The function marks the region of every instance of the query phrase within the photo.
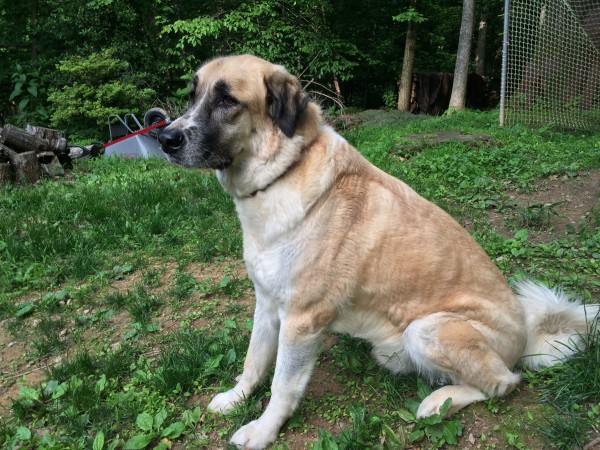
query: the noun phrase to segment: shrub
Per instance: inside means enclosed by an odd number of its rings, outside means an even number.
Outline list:
[[[57,68],[66,79],[65,86],[61,89],[54,89],[49,93],[48,100],[53,106],[53,111],[51,117],[51,125],[57,128],[67,129],[71,133],[92,134],[96,135],[99,131],[105,129],[108,116],[112,114],[141,113],[151,102],[155,95],[155,91],[149,88],[142,88],[135,75],[130,70],[129,63],[114,56],[112,50],[106,50],[99,53],[94,53],[87,57],[73,56],[58,63]]]

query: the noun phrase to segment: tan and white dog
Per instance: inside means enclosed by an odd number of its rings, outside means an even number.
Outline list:
[[[577,345],[578,333],[586,333],[586,309],[560,293],[533,282],[518,283],[516,296],[485,252],[453,218],[402,182],[373,166],[332,129],[321,124],[320,110],[286,69],[250,55],[217,58],[200,67],[193,80],[189,110],[165,129],[159,138],[171,161],[187,167],[213,168],[222,186],[233,197],[243,230],[244,258],[257,295],[253,329],[242,375],[233,389],[215,396],[207,408],[224,414],[246,399],[265,379],[275,360],[271,400],[260,418],[240,428],[230,441],[241,448],[262,449],[276,440],[280,429],[297,407],[311,375],[323,337],[330,330],[359,337],[371,342],[373,357],[394,373],[417,372],[432,382],[444,384],[421,402],[418,417],[435,414],[447,398],[452,398],[451,414],[471,403],[511,392],[521,379],[512,369],[522,360],[531,367],[554,364]],[[556,345],[555,341],[570,343],[568,347]]]

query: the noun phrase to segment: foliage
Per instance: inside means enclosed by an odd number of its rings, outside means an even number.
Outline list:
[[[392,20],[399,22],[409,22],[422,23],[426,21],[427,19],[413,7],[409,6],[404,12],[392,17]]]
[[[386,90],[383,94],[383,103],[386,110],[390,110],[395,109],[396,105],[396,94],[394,90],[392,89],[388,89],[390,90]]]
[[[15,71],[12,75],[13,89],[7,101],[12,102],[16,109],[14,116],[16,124],[23,126],[28,123],[41,124],[48,118],[48,110],[43,103],[45,93],[43,88],[40,87],[39,73],[34,71],[32,72],[26,72],[24,68],[18,63]]]
[[[414,424],[414,427],[410,433],[408,438],[411,443],[419,442],[426,437],[433,448],[440,448],[446,445],[455,445],[458,443],[457,438],[462,435],[462,423],[456,417],[450,418],[444,418],[450,409],[452,404],[452,399],[448,398],[442,405],[439,413],[431,416],[420,419],[416,419],[416,415],[420,402],[433,391],[427,383],[419,378],[417,381],[417,392],[419,396],[419,401],[410,398],[406,403],[409,410],[403,409],[399,410],[399,415],[405,422]]]
[[[48,100],[53,106],[53,111],[51,117],[51,125],[60,128],[70,127],[70,132],[97,131],[106,127],[108,115],[132,113],[144,114],[143,107],[150,103],[155,94],[152,89],[140,87],[135,75],[129,71],[130,65],[125,61],[115,57],[112,50],[107,50],[100,53],[93,53],[88,57],[74,56],[61,62],[56,68],[66,76],[66,85],[61,89],[51,90],[48,96]]]
[[[318,434],[319,439],[311,445],[311,450],[347,450],[367,448],[390,449],[403,449],[406,445],[406,430],[401,428],[396,432],[377,415],[369,416],[364,408],[349,404],[351,427],[345,429],[338,435],[333,436],[326,431],[320,430]],[[373,442],[379,439],[380,444],[373,448]]]
[[[351,71],[357,64],[358,50],[354,45],[335,36],[327,26],[327,20],[330,13],[330,6],[322,1],[310,0],[303,0],[290,3],[273,0],[256,1],[240,3],[236,8],[218,16],[206,15],[186,20],[177,21],[164,27],[163,33],[179,35],[179,40],[174,50],[168,52],[178,58],[189,49],[206,45],[208,40],[214,48],[215,53],[245,53],[249,52],[285,66],[294,73],[302,74],[306,78],[315,78],[322,80],[335,74],[342,80],[348,80],[352,75]]]
[[[345,105],[375,108],[381,107],[384,93],[395,86],[401,68],[406,28],[399,20],[416,20],[436,23],[436,27],[422,27],[419,33],[415,71],[452,71],[460,21],[460,4],[453,0],[419,1],[417,7],[405,9],[400,0],[381,0],[375,6],[359,0],[339,1],[298,0],[207,1],[181,0],[77,0],[66,2],[37,1],[31,2],[0,2],[0,98],[0,121],[48,123],[47,119],[58,104],[61,110],[53,116],[54,122],[71,131],[89,129],[86,137],[98,140],[97,117],[84,117],[89,123],[81,125],[77,116],[65,106],[74,100],[80,113],[87,115],[92,104],[78,101],[76,94],[91,96],[90,90],[77,91],[71,74],[55,70],[65,60],[89,59],[93,54],[111,53],[112,60],[127,61],[128,66],[123,82],[126,86],[117,86],[96,96],[102,102],[100,108],[109,108],[116,90],[124,97],[134,94],[144,105],[133,104],[145,110],[157,103],[171,106],[175,113],[180,111],[191,74],[204,61],[218,55],[245,52],[253,53],[286,65],[291,72],[310,82],[312,90],[333,90],[333,77],[338,78]],[[13,77],[17,73],[31,74],[37,82],[37,96],[24,89],[19,98],[8,101],[17,83]],[[489,36],[500,35],[502,2],[495,0],[487,3],[490,10]],[[488,61],[493,61],[500,45],[498,40],[488,39]],[[131,83],[143,89],[153,89],[157,95],[147,97],[131,90]],[[48,104],[47,96],[64,90],[73,94],[59,96],[58,103]],[[94,87],[108,82],[95,79],[81,84]],[[499,67],[490,65],[490,75],[497,75]],[[111,81],[116,83],[124,77],[121,71]]]

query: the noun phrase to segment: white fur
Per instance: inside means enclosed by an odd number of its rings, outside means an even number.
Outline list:
[[[599,305],[582,305],[577,299],[571,299],[562,290],[557,288],[551,289],[537,281],[525,280],[515,285],[515,290],[525,312],[525,316],[527,335],[527,343],[522,361],[527,368],[534,369],[550,366],[557,363],[582,349],[582,342],[581,335],[587,332],[587,324],[597,316]]]

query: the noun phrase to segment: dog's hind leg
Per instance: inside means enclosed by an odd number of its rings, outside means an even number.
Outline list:
[[[448,415],[455,412],[471,403],[491,397],[503,396],[513,390],[520,380],[520,376],[511,371],[498,352],[487,342],[486,335],[476,328],[475,322],[450,317],[440,313],[413,322],[405,331],[407,350],[419,372],[433,380],[444,380],[453,383],[435,391],[423,400],[417,412],[417,417],[424,417],[441,412],[440,408],[448,398],[452,398],[452,405]],[[520,347],[520,343],[507,342],[506,346]]]

